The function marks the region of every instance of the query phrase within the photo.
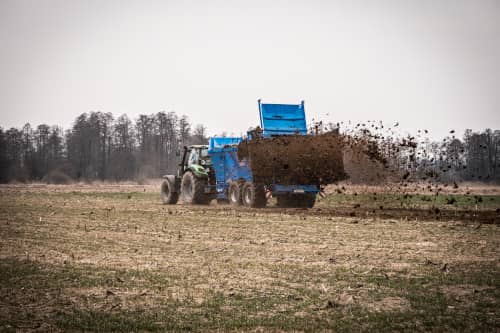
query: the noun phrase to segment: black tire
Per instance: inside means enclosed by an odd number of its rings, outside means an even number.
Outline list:
[[[299,195],[296,200],[297,200],[297,207],[307,208],[311,208],[314,206],[316,199],[316,194],[302,194],[304,195]]]
[[[211,196],[205,193],[205,188],[207,184],[207,180],[202,178],[197,178],[192,172],[188,171],[183,175],[181,183],[181,191],[182,201],[186,204],[209,204],[212,198]]]
[[[277,197],[277,206],[284,208],[288,207],[299,208],[311,208],[314,206],[316,199],[316,194],[291,194],[289,195],[283,195]]]
[[[291,198],[292,204],[291,202],[292,207],[303,208],[311,208],[314,206],[316,198],[316,194],[296,194],[291,196]]]
[[[291,201],[289,197],[290,196],[284,195],[279,195],[281,196],[277,196],[277,206],[282,208],[286,208],[291,206]]]
[[[166,179],[162,182],[161,187],[161,196],[163,204],[172,204],[172,205],[177,203],[179,198],[179,194],[175,191],[174,185],[169,181]]]
[[[267,200],[264,186],[260,184],[256,184],[247,182],[243,187],[241,192],[243,205],[247,207],[258,208],[262,208],[266,206]]]
[[[240,185],[239,183],[235,181],[231,181],[229,184],[227,192],[227,196],[230,204],[234,206],[239,206],[242,204],[241,195],[241,190]]]

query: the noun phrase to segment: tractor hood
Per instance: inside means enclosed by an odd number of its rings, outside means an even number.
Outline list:
[[[204,166],[196,164],[193,164],[189,167],[195,175],[195,176],[200,177],[208,177],[212,164],[210,163]]]

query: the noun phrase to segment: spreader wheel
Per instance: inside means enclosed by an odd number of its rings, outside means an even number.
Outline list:
[[[239,183],[235,181],[231,181],[229,184],[227,192],[228,199],[230,204],[234,206],[239,206],[242,204],[241,195],[241,188]]]
[[[243,203],[246,207],[261,208],[265,207],[267,202],[266,194],[265,190],[264,185],[247,182],[243,187],[242,192],[242,199]]]

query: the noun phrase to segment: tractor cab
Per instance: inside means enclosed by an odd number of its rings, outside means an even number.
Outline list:
[[[190,170],[196,173],[201,172],[208,173],[209,169],[211,168],[212,164],[210,157],[208,153],[208,145],[192,145],[190,146],[184,146],[184,149],[181,162],[178,176],[182,176],[186,171]]]

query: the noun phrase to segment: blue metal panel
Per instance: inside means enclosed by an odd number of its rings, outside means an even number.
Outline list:
[[[240,179],[251,182],[252,180],[252,174],[248,163],[246,160],[238,161],[237,154],[237,144],[242,141],[242,137],[224,138],[212,137],[210,140],[208,152],[211,158],[213,165],[216,181],[217,198],[226,198],[226,191],[230,181]]]
[[[288,193],[315,193],[315,194],[319,192],[319,190],[318,186],[314,185],[280,185],[274,184],[272,187],[272,191],[273,195],[276,195]]]
[[[258,100],[261,125],[264,137],[268,137],[278,135],[287,135],[296,134],[307,135],[307,128],[303,101],[299,105],[285,104],[264,104]]]
[[[242,138],[240,137],[211,137],[210,139],[208,152],[210,153],[213,152],[217,151],[221,151],[227,148],[231,148],[228,146],[235,146],[239,144],[242,140]]]

